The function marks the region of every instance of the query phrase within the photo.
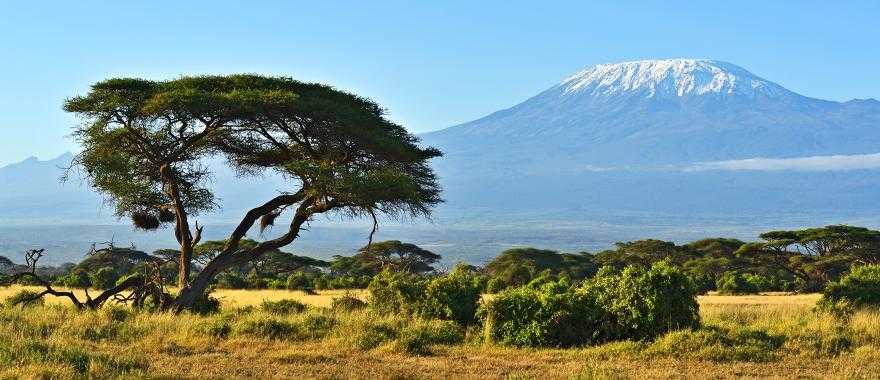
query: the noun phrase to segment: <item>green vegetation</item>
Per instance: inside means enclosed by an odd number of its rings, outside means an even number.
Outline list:
[[[325,309],[311,305],[302,312],[279,313],[258,308],[225,308],[210,315],[157,313],[107,305],[97,310],[79,310],[59,304],[27,307],[0,307],[0,378],[49,377],[53,378],[160,377],[223,377],[232,374],[245,377],[371,377],[383,375],[400,377],[449,378],[464,373],[480,377],[569,378],[594,374],[647,378],[665,378],[686,371],[710,377],[804,375],[835,378],[869,377],[879,369],[876,358],[880,358],[880,315],[875,309],[857,309],[845,317],[813,309],[814,297],[802,302],[800,296],[758,296],[747,304],[738,304],[735,296],[711,296],[700,302],[700,326],[661,333],[651,339],[630,339],[605,343],[595,343],[575,349],[532,348],[522,349],[501,345],[490,339],[482,328],[466,327],[454,322],[399,314],[380,314],[368,309],[346,311]],[[672,274],[661,264],[652,276],[645,270],[632,271],[648,285]],[[579,288],[557,287],[548,283],[540,294],[576,294]],[[527,295],[536,294],[533,287],[521,287],[504,291],[505,296],[517,291]],[[614,275],[599,273],[625,282],[623,272]]]
[[[73,135],[82,148],[73,163],[83,169],[88,183],[112,204],[118,217],[129,217],[137,228],[151,230],[171,224],[179,245],[175,259],[178,294],[157,294],[164,289],[155,272],[105,291],[105,300],[128,288],[150,295],[162,309],[180,311],[191,308],[220,274],[263,258],[292,243],[302,232],[302,226],[317,215],[328,214],[356,217],[384,215],[392,217],[429,215],[433,206],[441,201],[439,185],[428,160],[442,155],[437,149],[419,147],[418,139],[385,117],[383,108],[370,100],[318,84],[300,82],[289,78],[250,75],[188,76],[162,81],[128,78],[109,79],[94,84],[87,94],[65,100],[64,109],[83,118],[84,122],[74,128]],[[204,228],[193,218],[218,206],[208,182],[211,172],[202,162],[212,156],[226,157],[226,164],[242,175],[258,176],[270,170],[289,180],[290,189],[248,211],[222,244],[216,244],[211,255],[200,255],[204,260],[201,270],[195,273],[196,250]],[[273,225],[277,218],[286,212],[293,220],[280,236],[254,244],[241,241],[258,220],[262,231]],[[71,300],[84,307],[96,308],[100,302]],[[174,252],[166,250],[162,252],[169,260]]]
[[[579,286],[574,286],[564,279],[544,284],[538,288],[528,287],[512,288],[504,291],[485,304],[482,313],[484,320],[486,337],[494,342],[518,346],[545,346],[562,347],[601,343],[618,340],[648,340],[672,330],[695,328],[699,325],[698,308],[689,279],[679,270],[664,262],[659,262],[646,270],[629,266],[620,273],[616,273],[609,267],[600,271],[596,276]]]
[[[867,307],[880,308],[880,265],[873,264],[871,265],[862,265],[853,267],[850,273],[844,276],[838,281],[828,284],[823,293],[823,297],[819,304],[830,309],[855,309]]]

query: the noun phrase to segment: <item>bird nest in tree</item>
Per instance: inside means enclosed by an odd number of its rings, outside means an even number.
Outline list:
[[[131,214],[132,223],[133,223],[135,227],[145,230],[154,230],[160,228],[161,222],[159,216],[147,211],[138,211]]]

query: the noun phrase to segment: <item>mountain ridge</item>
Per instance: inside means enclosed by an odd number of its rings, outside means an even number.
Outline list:
[[[820,155],[876,153],[880,148],[880,134],[876,130],[880,122],[880,103],[873,99],[838,102],[803,96],[757,76],[733,64],[722,63],[730,72],[720,72],[718,60],[660,60],[595,66],[578,72],[523,102],[472,121],[421,135],[426,144],[444,147],[450,160],[474,161],[476,153],[500,156],[497,161],[508,161],[539,152],[550,154],[561,153],[560,160],[575,164],[605,165],[610,164],[644,165],[655,164],[663,165],[760,157],[784,158]],[[737,82],[759,83],[747,87],[772,90],[747,93],[737,90]],[[697,80],[699,72],[716,73],[719,79],[707,77]],[[684,89],[694,96],[678,96]],[[487,140],[476,149],[476,140]],[[606,73],[605,77],[597,77],[595,73]]]

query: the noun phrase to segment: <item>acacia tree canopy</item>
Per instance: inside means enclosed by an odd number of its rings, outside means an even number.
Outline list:
[[[374,273],[386,268],[398,271],[403,271],[413,273],[421,273],[433,271],[435,269],[431,266],[442,258],[437,254],[410,243],[406,243],[396,240],[372,243],[361,248],[356,258],[371,264],[374,268]]]
[[[258,259],[264,254],[292,243],[299,235],[301,227],[317,214],[332,212],[351,217],[384,215],[392,217],[429,216],[433,206],[441,202],[439,183],[428,161],[441,155],[437,149],[419,147],[417,138],[385,117],[383,108],[370,100],[322,85],[302,82],[288,78],[251,75],[185,77],[159,82],[137,79],[112,79],[95,84],[88,95],[67,100],[64,109],[84,116],[88,123],[73,132],[84,149],[75,162],[85,169],[90,183],[115,205],[118,215],[144,219],[148,228],[172,219],[165,210],[172,211],[181,248],[181,291],[172,308],[187,308],[203,293],[214,276],[228,268]],[[199,242],[200,228],[191,231],[186,217],[210,210],[216,202],[205,181],[210,173],[199,162],[215,154],[222,154],[241,175],[256,175],[271,170],[288,177],[290,189],[247,212],[216,255],[192,281],[188,277],[194,246]],[[279,236],[253,245],[239,244],[258,219],[264,228],[285,213],[292,219],[287,230]]]

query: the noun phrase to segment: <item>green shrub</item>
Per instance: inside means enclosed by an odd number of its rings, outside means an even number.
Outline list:
[[[663,261],[654,264],[647,270],[636,267],[627,267],[619,275],[604,269],[579,289],[597,304],[604,314],[599,339],[604,341],[611,340],[641,340],[652,339],[669,331],[699,327],[699,306],[696,299],[696,292],[688,277],[679,269],[667,262]]]
[[[194,301],[191,311],[196,314],[203,315],[213,314],[219,312],[220,308],[220,300],[207,294],[203,294]]]
[[[699,272],[697,273],[688,273],[688,276],[694,286],[695,291],[699,294],[705,294],[710,291],[717,289],[717,281],[712,273]]]
[[[428,280],[409,274],[383,271],[373,279],[369,286],[370,294],[370,304],[373,309],[381,313],[400,313],[410,315],[416,315],[431,319],[444,319],[466,324],[474,321],[480,295],[478,280],[473,276],[463,271],[457,271]]]
[[[614,273],[610,268],[601,270],[595,277],[578,288],[574,288],[564,278],[556,282],[546,283],[537,289],[529,286],[504,290],[481,308],[480,315],[484,324],[484,337],[489,341],[506,345],[523,346],[548,346],[561,347],[600,343],[617,340],[643,340],[652,339],[669,331],[699,326],[698,305],[695,298],[695,292],[688,278],[678,269],[665,262],[659,262],[647,270],[628,266],[621,274]]]
[[[299,290],[315,288],[311,280],[305,273],[301,272],[296,272],[287,277],[286,283],[286,288],[290,290]]]
[[[74,288],[86,288],[91,286],[91,281],[88,274],[84,271],[80,270],[74,270],[66,275],[58,277],[54,282],[55,285],[63,287]]]
[[[299,339],[320,339],[326,336],[337,323],[336,319],[322,314],[308,314],[299,322]]]
[[[294,323],[273,318],[260,318],[244,320],[236,324],[234,330],[236,334],[255,336],[270,339],[280,340],[298,336],[299,330],[299,326]]]
[[[92,287],[99,289],[109,289],[115,286],[119,277],[116,273],[113,268],[107,267],[103,267],[89,274],[89,280]]]
[[[267,282],[267,287],[270,289],[276,289],[278,290],[287,288],[287,280],[285,279],[273,278],[274,279],[269,279]]]
[[[251,289],[268,289],[268,279],[253,273],[252,273],[245,278],[246,288]]]
[[[300,302],[290,299],[283,299],[285,300],[273,301],[263,301],[261,308],[265,311],[275,314],[284,315],[300,313],[306,310],[306,305]]]
[[[584,293],[575,291],[566,281],[548,283],[537,289],[530,287],[507,288],[480,309],[480,313],[484,326],[485,340],[505,345],[538,347],[543,346],[570,346],[595,343],[594,332],[598,330],[602,314],[592,299],[585,297]]]
[[[494,277],[488,280],[486,287],[486,292],[491,294],[495,294],[500,292],[506,288],[507,286],[506,282],[501,278]]]
[[[819,302],[820,306],[831,309],[859,308],[868,307],[880,307],[880,264],[853,266],[850,273],[844,276],[837,281],[829,283],[824,290],[822,298]]]
[[[344,296],[332,299],[331,304],[331,309],[335,311],[351,311],[363,309],[369,305],[367,303],[356,297],[349,295],[342,295]]]
[[[219,338],[226,338],[232,331],[232,324],[229,316],[225,315],[223,316],[215,317],[208,320],[205,323],[197,325],[197,330],[206,335]]]
[[[370,306],[376,311],[383,314],[400,313],[413,315],[417,313],[419,309],[419,302],[421,302],[425,293],[425,281],[420,277],[409,274],[385,270],[374,277],[368,288],[370,292]]]
[[[41,282],[32,276],[21,276],[16,282],[17,284],[25,286],[42,286]],[[2,280],[2,275],[0,275],[0,280]]]
[[[419,314],[427,318],[434,318],[455,321],[462,324],[471,324],[474,320],[480,297],[479,283],[477,278],[461,270],[457,270],[444,276],[437,277],[429,281],[425,289],[425,294],[419,307]]]
[[[759,286],[754,282],[749,280],[742,274],[734,272],[727,272],[718,279],[716,285],[719,294],[732,295],[757,294],[760,290]]]
[[[44,301],[42,297],[36,298],[40,293],[40,292],[29,290],[21,290],[13,295],[6,299],[6,305],[11,307],[12,306],[21,306],[23,307],[44,305]]]

